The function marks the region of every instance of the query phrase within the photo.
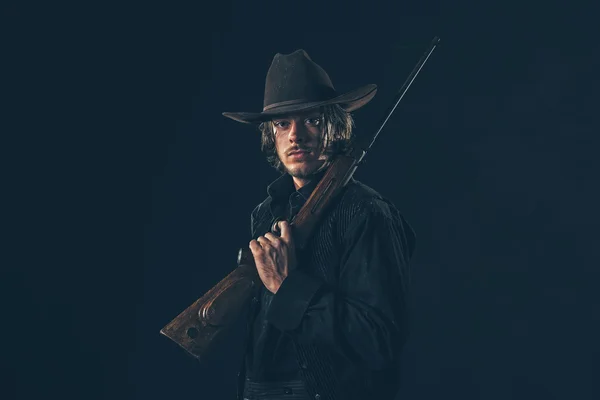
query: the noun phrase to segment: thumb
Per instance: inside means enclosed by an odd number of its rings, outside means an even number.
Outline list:
[[[286,221],[281,221],[279,222],[279,226],[281,233],[281,237],[284,241],[285,243],[289,245],[293,243],[293,239],[291,233],[291,225]]]

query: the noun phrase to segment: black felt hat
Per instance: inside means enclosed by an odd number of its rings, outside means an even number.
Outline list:
[[[358,109],[368,103],[376,94],[377,86],[373,84],[366,85],[342,94],[337,93],[328,75],[322,67],[312,61],[304,50],[300,49],[288,54],[276,53],[267,74],[265,86],[263,112],[224,112],[223,115],[234,120],[245,123],[258,123],[269,120],[281,115],[297,112],[332,104],[338,104],[348,112]]]

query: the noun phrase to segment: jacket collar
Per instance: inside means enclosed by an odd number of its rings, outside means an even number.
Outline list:
[[[326,172],[322,171],[310,182],[296,191],[294,185],[292,176],[286,173],[275,180],[267,187],[267,192],[271,200],[271,211],[274,218],[282,216],[285,212],[285,208],[292,193],[297,192],[302,196],[304,201],[308,199]]]

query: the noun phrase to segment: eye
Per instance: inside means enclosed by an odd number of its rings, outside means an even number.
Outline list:
[[[289,122],[284,120],[282,121],[274,121],[273,123],[276,127],[284,129],[288,127],[289,126]]]
[[[309,118],[305,121],[310,125],[317,126],[321,124],[321,117],[311,117],[313,118]]]

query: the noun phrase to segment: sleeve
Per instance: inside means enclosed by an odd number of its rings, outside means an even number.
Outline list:
[[[255,207],[251,213],[250,222],[250,233],[252,238],[254,238],[255,232],[256,230],[257,214],[260,207],[260,205],[259,205]]]
[[[406,313],[406,299],[409,280],[408,265],[414,249],[414,232],[383,200],[372,199],[365,204],[360,215],[356,216],[345,234],[338,287],[334,288],[327,285],[322,280],[297,269],[289,274],[274,297],[268,313],[267,318],[274,326],[295,336],[297,340],[323,344],[353,361],[372,369],[383,369],[395,362],[408,333]]]

